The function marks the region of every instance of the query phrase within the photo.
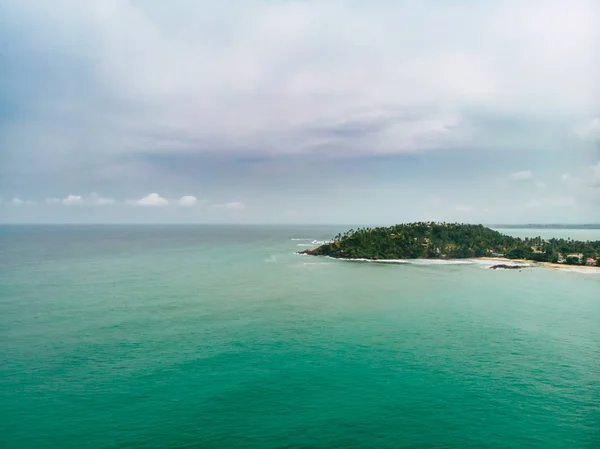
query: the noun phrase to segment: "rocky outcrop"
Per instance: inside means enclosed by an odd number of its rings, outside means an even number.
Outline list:
[[[515,269],[519,269],[530,267],[527,265],[515,265],[501,264],[497,264],[499,265],[494,265],[489,268],[492,269]]]
[[[321,255],[318,248],[314,249],[307,249],[302,251],[298,251],[297,254],[302,254],[311,255],[318,256],[316,255]]]

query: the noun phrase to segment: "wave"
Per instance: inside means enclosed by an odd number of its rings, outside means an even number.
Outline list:
[[[311,238],[291,238],[288,240],[293,241],[307,241],[305,242],[311,241],[310,245],[314,245],[316,246],[325,244],[329,243],[333,243],[333,241],[331,240],[318,240]]]
[[[534,263],[520,262],[507,261],[501,260],[503,261],[487,260],[473,259],[469,259],[470,263],[480,265],[484,268],[489,268],[496,265],[519,266],[519,267],[528,268],[535,267],[538,266]]]
[[[471,265],[474,263],[469,260],[455,260],[457,259],[452,260],[430,259],[415,259],[410,262],[419,265]]]
[[[450,260],[428,259],[381,259],[377,260],[361,258],[335,258],[327,256],[329,258],[337,260],[345,261],[379,263],[405,264],[424,265],[470,265],[474,263],[469,260]]]
[[[297,244],[297,246],[306,247],[312,247],[315,245],[311,244],[306,244],[301,243]]]
[[[361,258],[337,258],[326,256],[326,258],[331,259],[342,261],[353,262],[357,262],[380,263],[388,263],[403,264],[410,263],[410,261],[402,259],[383,259],[377,260]]]
[[[489,268],[492,266],[499,264],[499,262],[473,259],[453,259],[449,260],[435,259],[381,259],[377,260],[361,258],[337,258],[326,256],[328,258],[336,260],[354,262],[382,263],[399,264],[408,264],[425,266],[446,265],[481,265],[482,268]],[[524,268],[533,267],[536,265],[534,264],[530,264],[511,262],[502,262],[503,265],[519,266]]]
[[[558,268],[552,267],[556,270],[560,271],[576,273],[585,274],[593,274],[600,275],[600,270],[589,269],[583,268]]]

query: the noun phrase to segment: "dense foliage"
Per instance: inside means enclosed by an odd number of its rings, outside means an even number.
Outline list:
[[[448,223],[419,222],[385,227],[351,229],[343,234],[338,234],[333,241],[305,253],[315,255],[325,255],[337,258],[392,259],[430,258],[439,259],[447,258],[452,259],[503,255],[509,258],[556,262],[564,259],[566,263],[575,264],[585,263],[587,258],[597,258],[600,254],[600,241],[585,242],[566,239],[518,238],[505,235],[481,225]],[[581,253],[583,258],[567,256]]]

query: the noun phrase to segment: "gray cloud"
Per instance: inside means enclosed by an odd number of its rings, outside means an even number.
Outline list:
[[[596,23],[600,7],[594,0],[483,1],[458,4],[439,1],[421,2],[213,2],[205,1],[143,2],[58,0],[54,2],[8,0],[2,8],[7,26],[0,30],[1,49],[7,65],[0,99],[4,105],[0,122],[0,187],[9,197],[20,195],[65,198],[72,192],[107,192],[97,203],[145,197],[148,192],[163,191],[166,198],[179,198],[187,192],[208,191],[215,204],[225,204],[245,192],[259,203],[277,195],[272,190],[326,189],[343,191],[351,181],[366,186],[390,181],[394,171],[423,180],[423,185],[438,184],[463,164],[462,177],[491,176],[497,153],[519,158],[527,168],[530,159],[544,162],[535,175],[577,169],[596,163],[600,155],[594,155],[599,96],[600,63],[597,53],[600,32]],[[411,173],[406,168],[419,154],[432,160]],[[387,168],[387,157],[398,156]],[[562,168],[566,158],[574,167]],[[452,161],[441,153],[455,155]]]

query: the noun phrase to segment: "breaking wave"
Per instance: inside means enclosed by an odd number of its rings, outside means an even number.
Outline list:
[[[342,261],[355,262],[363,262],[385,264],[383,263],[394,264],[408,264],[425,266],[448,265],[481,265],[482,268],[489,268],[500,263],[496,261],[485,261],[470,259],[463,259],[459,260],[455,259],[448,260],[434,259],[383,259],[377,260],[361,258],[337,258],[326,256],[328,258]],[[511,262],[500,262],[505,265],[516,266],[527,268],[537,266],[534,264],[530,264]]]
[[[410,261],[402,259],[393,259],[377,260],[361,258],[337,258],[326,256],[326,258],[331,259],[349,262],[358,262],[379,263],[402,264],[410,263]]]
[[[534,263],[520,262],[506,261],[502,260],[502,261],[487,260],[469,259],[472,264],[480,265],[484,268],[489,268],[493,266],[498,265],[516,266],[526,268],[536,267],[537,265]]]
[[[300,243],[297,245],[316,246],[334,242],[331,240],[318,240],[311,238],[290,238],[290,241],[309,242],[310,240],[310,244],[306,243]]]
[[[471,265],[474,263],[469,260],[451,260],[429,259],[415,259],[410,262],[418,265]]]
[[[581,268],[554,268],[553,266],[553,269],[560,271],[576,273],[585,274],[593,274],[600,275],[600,270]]]

